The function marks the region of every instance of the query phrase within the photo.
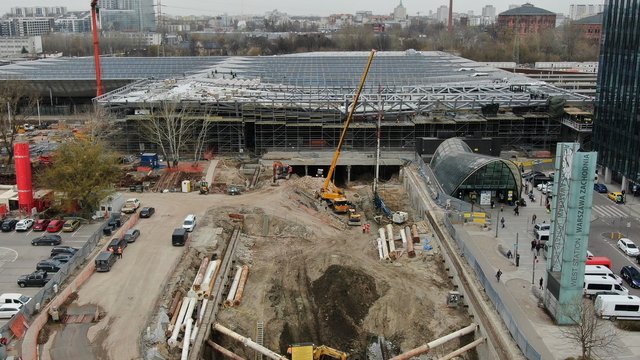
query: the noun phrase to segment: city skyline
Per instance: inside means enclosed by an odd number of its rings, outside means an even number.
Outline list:
[[[338,13],[348,13],[353,14],[357,11],[371,11],[375,14],[390,14],[401,0],[389,1],[378,0],[346,2],[337,0],[327,0],[321,3],[304,3],[299,1],[285,0],[273,0],[267,3],[259,0],[224,0],[203,6],[201,1],[195,0],[161,0],[163,13],[171,15],[214,15],[219,14],[240,15],[260,15],[270,11],[276,10],[292,15],[312,15],[325,16]],[[66,6],[68,11],[81,11],[90,9],[90,0],[58,0],[54,2],[41,0],[12,0],[0,4],[0,12],[4,14],[9,12],[12,7],[50,6]],[[455,0],[454,5],[454,12],[463,13],[471,11],[476,15],[481,15],[483,6],[492,5],[496,8],[496,15],[508,9],[510,5],[515,4],[522,5],[528,1],[501,0],[485,3],[469,0]],[[449,1],[441,0],[427,3],[417,0],[402,0],[409,16],[422,15],[428,15],[431,10],[434,14],[440,6],[448,6]],[[568,14],[570,3],[561,3],[550,0],[529,1],[535,6],[554,12]],[[590,1],[584,2],[576,1],[575,4],[600,4],[604,1]]]

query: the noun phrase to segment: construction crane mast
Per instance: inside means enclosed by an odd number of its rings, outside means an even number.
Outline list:
[[[333,178],[347,130],[358,103],[359,97],[362,90],[370,68],[376,50],[372,50],[368,59],[367,64],[365,69],[354,99],[350,107],[348,115],[344,126],[328,172],[323,186],[320,190],[320,197],[325,200],[334,202],[334,211],[339,212],[347,212],[347,201],[343,194],[342,190],[337,187],[333,182]],[[340,203],[340,208],[336,208],[336,203]]]
[[[97,15],[99,10],[97,4],[98,0],[92,0],[91,3],[92,32],[93,34],[94,59],[95,65],[96,83],[97,89],[97,96],[103,95],[103,89],[101,76],[100,55],[99,47],[98,26]]]

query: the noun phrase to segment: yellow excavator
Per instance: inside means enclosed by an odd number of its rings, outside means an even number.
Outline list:
[[[345,123],[336,149],[333,157],[332,162],[323,185],[319,192],[321,199],[330,203],[335,213],[347,213],[351,207],[350,203],[344,195],[344,192],[333,183],[333,179],[334,174],[348,127],[352,118],[358,103],[359,97],[362,90],[374,57],[376,50],[372,50],[369,56],[367,63],[354,99],[350,107],[348,115]]]
[[[288,352],[291,357],[291,360],[329,360],[333,359],[338,360],[346,360],[348,354],[324,345],[316,347],[313,343],[304,343],[302,344],[289,345]]]

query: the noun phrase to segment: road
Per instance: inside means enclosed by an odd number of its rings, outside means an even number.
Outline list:
[[[594,255],[605,256],[611,259],[613,265],[612,270],[618,274],[621,268],[626,265],[638,265],[633,258],[628,256],[618,249],[617,244],[617,237],[614,241],[610,237],[611,232],[621,232],[624,237],[628,237],[638,245],[640,245],[640,239],[634,236],[640,232],[640,220],[637,216],[630,208],[633,204],[637,204],[640,198],[627,197],[628,204],[616,204],[612,201],[608,199],[607,194],[602,194],[594,192],[592,214],[592,218],[589,241],[589,249]],[[640,296],[640,289],[632,289],[626,281],[624,284],[629,289],[631,294]]]

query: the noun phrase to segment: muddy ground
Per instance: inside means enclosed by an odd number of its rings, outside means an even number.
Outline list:
[[[391,347],[405,351],[465,326],[472,321],[463,309],[454,309],[446,307],[446,295],[453,287],[444,270],[439,248],[423,252],[421,244],[416,246],[417,257],[409,259],[405,252],[394,263],[379,260],[376,242],[377,224],[371,219],[375,213],[369,184],[354,184],[347,194],[366,216],[365,221],[372,224],[371,234],[363,234],[360,227],[347,227],[345,215],[335,215],[314,198],[314,192],[321,187],[321,179],[308,177],[280,181],[280,186],[261,186],[238,197],[228,197],[229,201],[220,200],[205,214],[199,226],[211,229],[222,226],[224,233],[221,237],[225,242],[234,224],[227,214],[234,213],[244,214],[242,243],[237,252],[237,263],[250,265],[250,272],[241,306],[220,310],[218,322],[245,336],[256,339],[256,323],[262,321],[265,325],[265,346],[284,355],[289,344],[306,342],[330,346],[348,353],[351,358],[365,358],[370,343],[383,336]],[[385,184],[381,192],[388,206],[395,210],[411,211],[404,205],[410,202],[396,177]],[[216,341],[245,358],[254,358],[253,352],[242,345],[216,335]],[[432,356],[444,354],[459,346],[455,340],[449,346],[430,352]],[[220,179],[235,177],[237,173],[225,174],[221,170]],[[192,277],[193,267],[184,270]],[[168,307],[171,297],[167,296],[164,304]],[[421,224],[421,229],[428,229],[427,225]],[[403,248],[399,240],[396,246]]]

